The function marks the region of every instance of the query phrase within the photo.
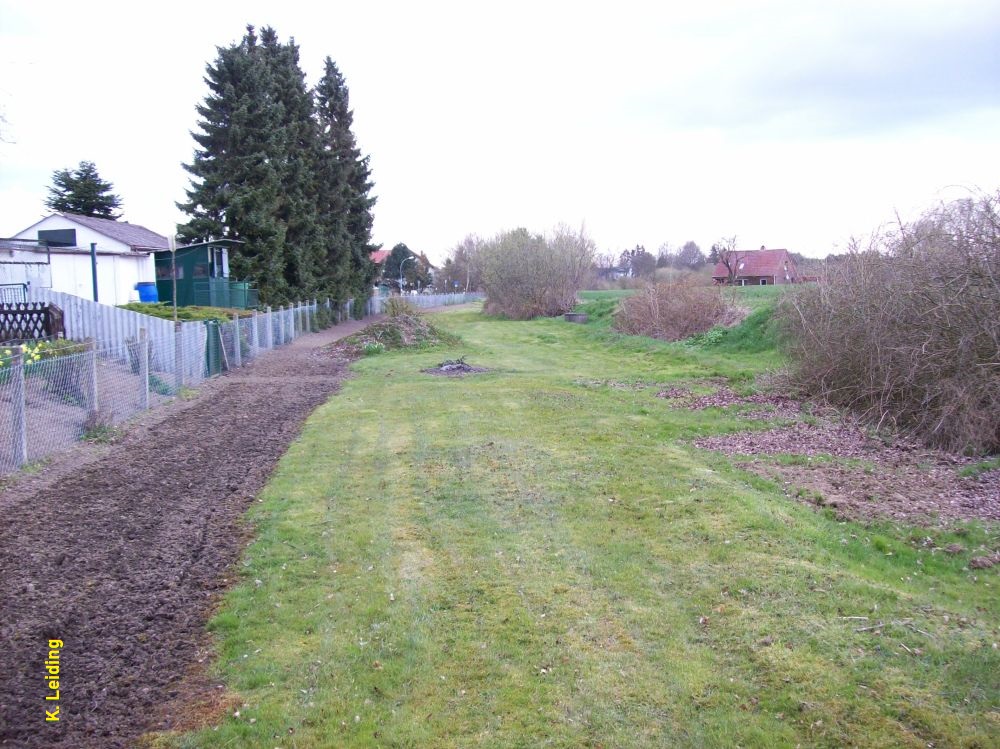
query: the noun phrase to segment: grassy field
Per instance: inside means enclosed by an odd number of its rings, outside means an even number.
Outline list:
[[[214,670],[242,707],[203,730],[153,739],[157,746],[186,747],[988,747],[1000,744],[1000,620],[995,571],[969,572],[960,557],[925,552],[925,539],[974,547],[997,530],[972,526],[943,531],[845,523],[786,499],[778,486],[738,469],[727,458],[690,447],[691,438],[748,428],[731,413],[668,408],[655,387],[677,382],[702,388],[714,376],[746,388],[755,373],[780,361],[774,352],[723,351],[616,336],[599,322],[582,326],[555,320],[504,323],[464,310],[435,316],[464,343],[444,349],[381,354],[358,362],[356,378],[312,416],[249,517],[257,533],[242,562],[241,579],[210,624],[219,648]],[[434,378],[418,370],[460,356],[493,372],[465,378]]]

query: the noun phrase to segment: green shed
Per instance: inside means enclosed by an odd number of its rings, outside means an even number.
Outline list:
[[[176,279],[177,306],[197,305],[246,309],[259,306],[258,292],[254,284],[244,281],[235,281],[229,277],[229,250],[244,243],[238,240],[220,239],[179,247],[173,252],[165,250],[155,252],[156,282],[159,302],[173,302],[174,284],[172,277]]]

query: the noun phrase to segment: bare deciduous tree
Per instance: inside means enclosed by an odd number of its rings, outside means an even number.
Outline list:
[[[575,306],[576,295],[592,272],[596,246],[583,229],[575,231],[565,226],[558,226],[549,237],[532,233],[522,228],[500,234],[492,240],[484,243],[480,251],[483,287],[487,297],[485,308],[488,312],[516,319],[527,319],[539,316],[562,314]]]
[[[726,282],[729,286],[735,284],[739,269],[738,264],[739,258],[739,254],[736,248],[737,238],[735,235],[731,237],[720,239],[713,247],[713,253],[718,257],[718,261],[723,264],[727,271],[727,278]]]

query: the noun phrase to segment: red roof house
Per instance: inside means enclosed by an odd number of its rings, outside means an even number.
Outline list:
[[[733,252],[730,264],[735,275],[734,285],[764,285],[796,283],[800,281],[794,260],[786,249],[767,249],[763,246],[758,250]],[[730,269],[720,260],[713,271],[713,281],[717,284],[729,284]]]

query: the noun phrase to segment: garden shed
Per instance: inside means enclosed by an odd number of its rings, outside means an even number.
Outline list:
[[[173,302],[175,278],[178,306],[198,305],[246,309],[258,306],[258,293],[254,284],[231,279],[229,273],[229,250],[244,243],[237,240],[221,239],[179,247],[174,251],[159,251],[155,253],[156,282],[159,302]]]

